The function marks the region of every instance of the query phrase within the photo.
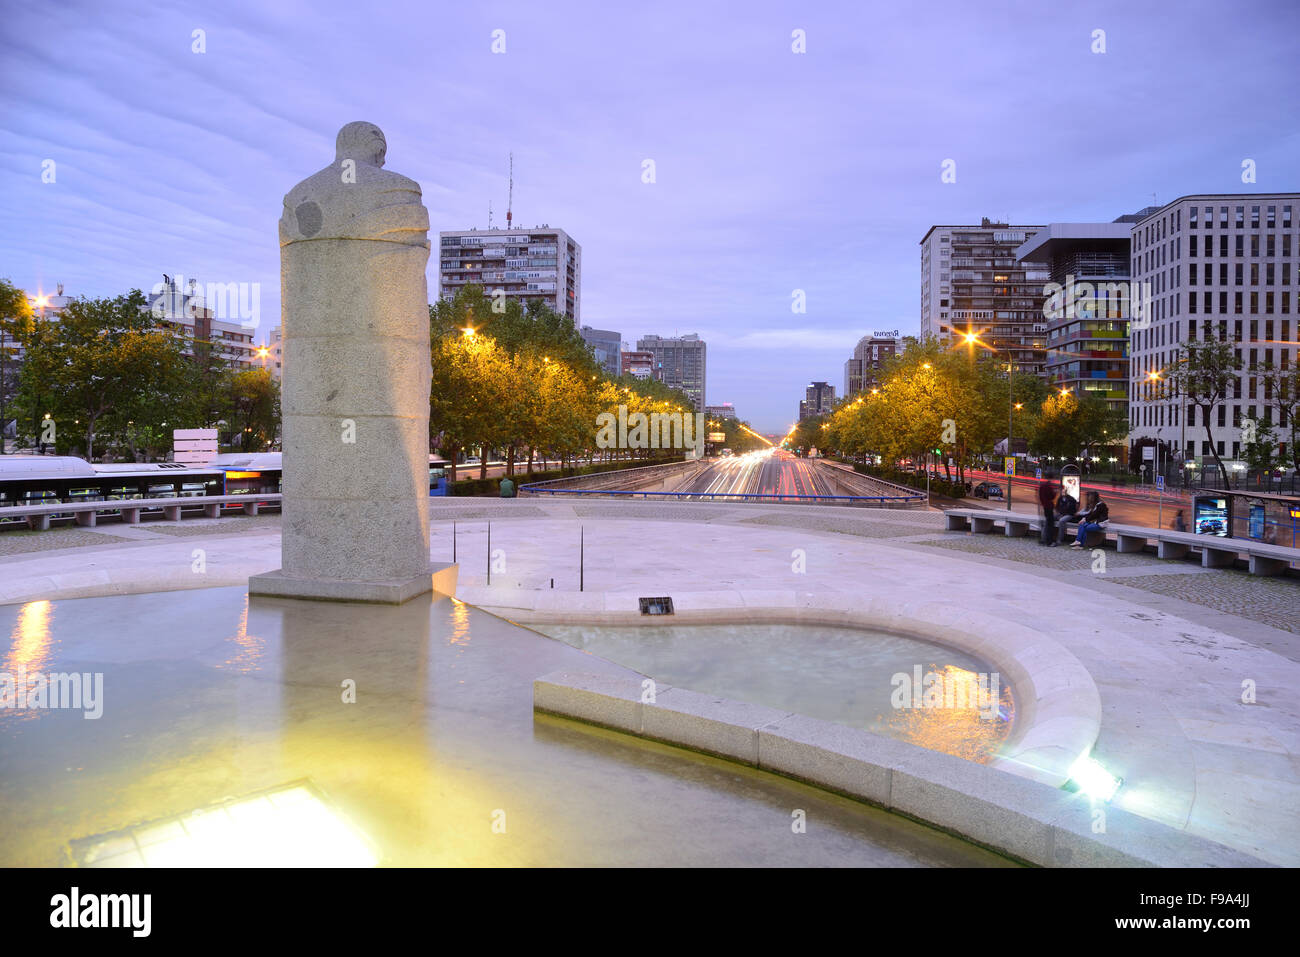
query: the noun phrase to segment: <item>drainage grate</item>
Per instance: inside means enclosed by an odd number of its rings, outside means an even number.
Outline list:
[[[672,597],[643,597],[639,598],[640,611],[642,615],[672,615],[674,611]]]

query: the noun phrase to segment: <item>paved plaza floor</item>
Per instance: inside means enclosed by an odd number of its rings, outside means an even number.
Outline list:
[[[887,597],[954,615],[996,616],[1066,649],[1085,666],[1099,692],[1103,715],[1093,754],[1126,782],[1116,801],[1128,810],[1283,865],[1300,866],[1300,590],[1296,578],[1267,579],[1139,554],[1041,548],[1031,540],[944,532],[939,512],[815,507],[565,500],[445,500],[434,503],[431,558],[451,561],[453,522],[462,600],[510,619],[566,611],[580,621],[646,595],[671,595],[680,608],[718,615]],[[169,633],[133,635],[133,656],[201,671],[216,665],[182,665],[198,648],[184,633],[205,628],[205,602],[217,602],[229,619],[247,576],[279,566],[277,516],[0,534],[0,598],[3,621],[13,631],[25,603],[54,598],[51,629],[61,650],[89,641],[99,661],[130,633],[131,605],[101,612],[115,627],[68,630],[77,618],[71,598],[207,588],[198,596],[141,595],[138,602],[177,600]],[[591,761],[586,787],[622,789],[624,775],[640,779],[650,756],[712,770],[687,776],[714,801],[738,800],[724,782],[769,781],[766,775],[598,732],[533,721],[527,682],[579,655],[586,669],[616,667],[476,610],[443,601],[431,616],[470,615],[479,648],[535,643],[537,657],[495,682],[490,673],[503,658],[484,649],[475,683],[502,695],[497,701],[531,742],[557,735]],[[244,788],[272,786],[290,774],[313,777],[312,761],[333,762],[310,732],[257,775],[238,776],[239,734],[227,737],[226,769],[206,787],[182,786],[164,802],[170,814]],[[50,810],[41,841],[7,852],[26,861],[56,843],[131,824],[148,810],[144,801],[97,815],[79,804],[76,828]],[[472,778],[487,753],[498,775],[508,775],[512,759],[535,770],[538,793],[560,788],[521,750],[489,748],[485,731],[458,753],[459,770]],[[265,697],[314,728],[316,720],[283,675],[272,680]],[[786,861],[772,845],[745,857],[728,838],[689,860]],[[157,753],[159,782],[194,744],[182,736]],[[264,652],[280,663],[302,641],[279,624]],[[6,796],[29,808],[39,797],[4,773]],[[534,861],[555,849],[539,843],[492,861]],[[352,626],[373,658],[385,646],[369,626]],[[227,623],[205,633],[211,648],[221,647],[239,628]],[[429,626],[429,648],[453,646],[444,623]],[[410,721],[445,728],[429,707],[415,706]],[[827,850],[827,862],[855,860],[849,835],[839,851]],[[616,783],[597,785],[599,766],[620,768]],[[345,656],[350,646],[345,628],[329,646]],[[321,704],[320,729],[342,720]],[[423,744],[416,751],[423,774],[432,761]],[[349,772],[326,773],[332,793]],[[5,736],[5,762],[14,761],[14,739]],[[660,784],[668,795],[680,764]],[[310,669],[310,655],[294,655],[293,663]],[[600,860],[633,860],[601,851]],[[456,705],[473,711],[472,694]],[[266,688],[250,675],[246,687]]]

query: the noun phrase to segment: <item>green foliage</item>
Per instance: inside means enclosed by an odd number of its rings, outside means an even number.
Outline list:
[[[682,461],[684,456],[678,455],[637,462],[595,463],[536,472],[529,476],[524,484],[534,483],[556,479],[637,467],[636,468]],[[499,496],[500,478],[460,480],[449,486],[450,494],[458,496]]]
[[[1198,409],[1197,419],[1204,428],[1206,437],[1210,443],[1211,453],[1226,488],[1228,483],[1227,471],[1217,451],[1210,425],[1215,409],[1230,397],[1242,364],[1231,344],[1216,340],[1183,342],[1179,349],[1179,355],[1166,380],[1160,380],[1152,392],[1158,396],[1184,396],[1188,406]]]
[[[937,454],[939,462],[954,461],[959,479],[973,459],[993,454],[995,444],[1007,437],[1009,415],[1013,436],[1031,437],[1037,427],[1038,412],[1048,390],[1036,377],[1017,373],[1008,378],[1006,367],[995,355],[977,355],[978,344],[950,349],[935,341],[912,341],[884,367],[880,387],[842,402],[823,425],[823,447],[854,458],[872,455],[891,463],[904,459],[918,461]]]
[[[187,369],[180,342],[144,308],[145,298],[138,289],[112,299],[76,299],[65,308],[57,321],[34,322],[25,341],[28,350],[16,402],[21,431],[35,445],[44,438],[46,416],[54,422],[56,449],[61,452],[76,450],[88,459],[139,419],[142,427],[159,428],[184,402]]]
[[[17,351],[17,343],[29,338],[33,315],[31,305],[24,291],[14,286],[6,279],[0,279],[0,453],[5,451],[5,439],[3,430],[11,418],[12,400],[19,387],[17,368],[11,368],[11,362]]]
[[[430,396],[430,441],[451,461],[468,448],[505,449],[508,456],[507,474],[513,474],[516,455],[530,459],[535,455],[567,460],[595,449],[598,415],[626,406],[628,412],[688,412],[691,408],[686,396],[659,383],[626,377],[609,380],[572,322],[535,300],[526,309],[514,300],[489,298],[480,286],[470,285],[459,291],[454,299],[438,301],[430,307],[433,378]],[[480,463],[480,479],[486,480],[486,454]]]
[[[1300,413],[1300,364],[1294,364],[1282,369],[1268,364],[1263,364],[1256,370],[1260,375],[1260,383],[1265,399],[1272,402],[1278,410],[1278,424],[1287,440],[1286,445],[1291,468],[1300,468],[1300,422],[1297,418]]]

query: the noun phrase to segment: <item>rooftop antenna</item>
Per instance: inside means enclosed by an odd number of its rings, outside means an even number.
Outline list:
[[[513,153],[509,153],[509,178],[508,195],[507,218],[507,229],[510,229],[512,224],[512,205],[513,183]]]
[[[488,217],[488,225],[489,231],[492,227],[492,207],[491,200],[489,200]]]

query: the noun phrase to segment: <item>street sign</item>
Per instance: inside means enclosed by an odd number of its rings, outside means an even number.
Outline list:
[[[1035,471],[1035,478],[1039,480],[1043,479],[1043,472],[1041,468],[1037,468]]]
[[[1164,491],[1165,481],[1163,474],[1162,476],[1157,476],[1156,481],[1157,491]]]
[[[1156,450],[1154,446],[1145,446],[1143,449],[1143,461],[1153,461],[1155,458],[1155,452]]]
[[[1008,476],[1014,476],[1016,472],[1015,468],[1016,460],[1013,456],[1007,456],[1005,459],[1005,474]]]

